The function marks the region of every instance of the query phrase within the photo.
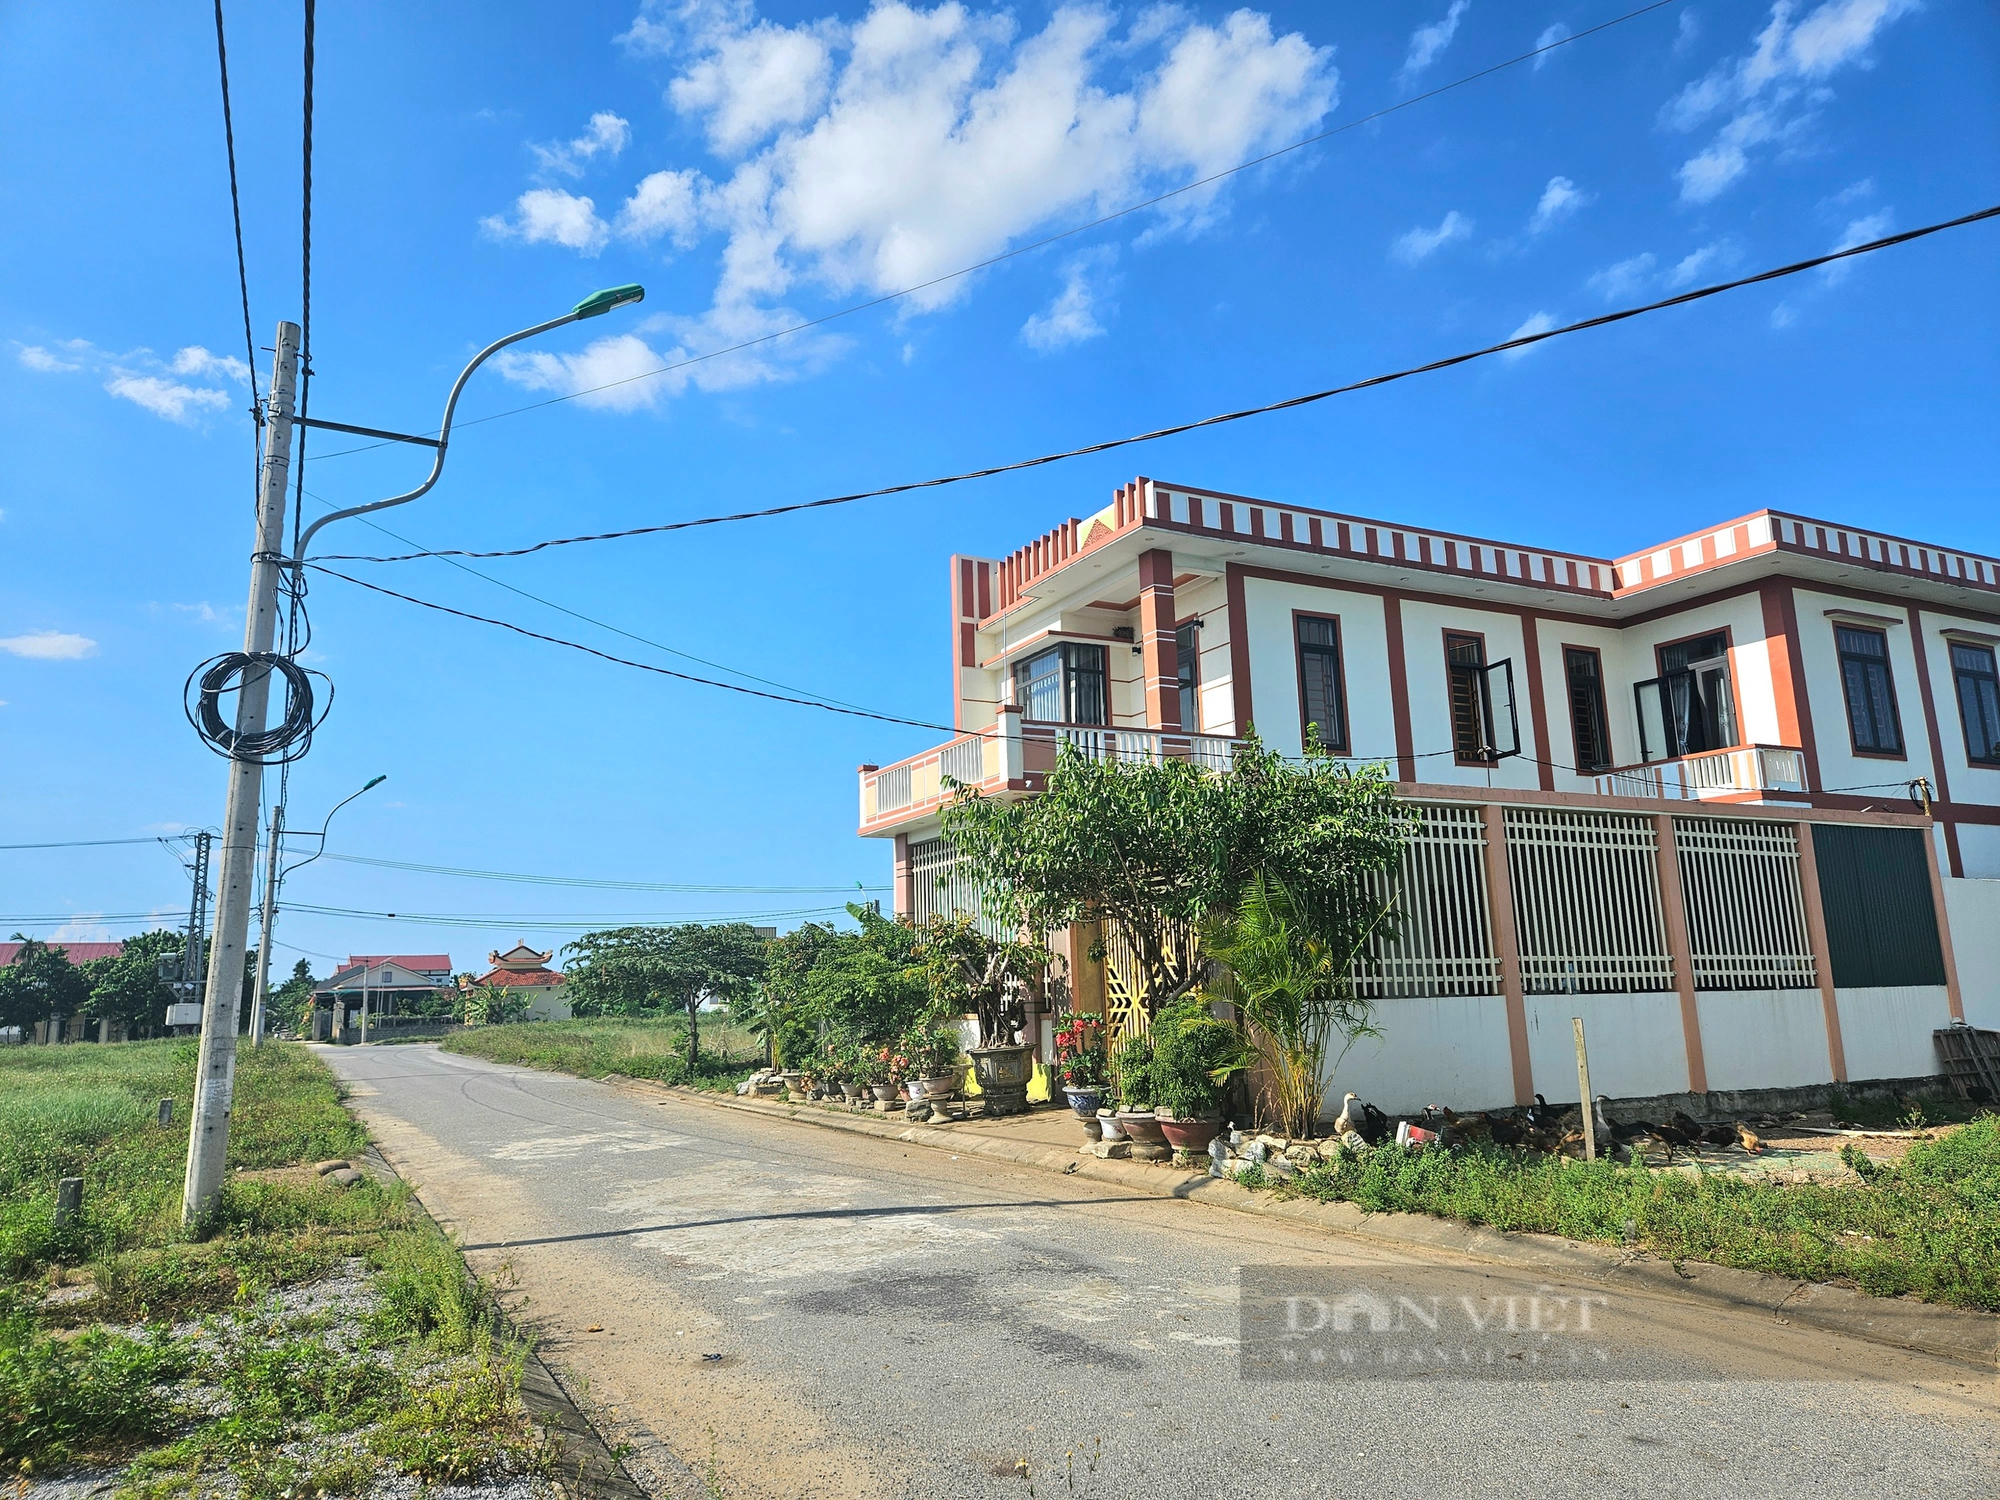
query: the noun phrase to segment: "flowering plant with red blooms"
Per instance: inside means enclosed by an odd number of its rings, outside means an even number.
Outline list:
[[[1057,1069],[1064,1086],[1081,1089],[1105,1087],[1109,1081],[1108,1057],[1101,1023],[1088,1017],[1076,1017],[1069,1025],[1055,1032]]]

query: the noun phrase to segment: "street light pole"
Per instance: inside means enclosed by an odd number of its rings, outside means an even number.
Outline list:
[[[272,934],[275,917],[279,859],[285,809],[282,800],[272,810],[268,839],[267,862],[260,922],[259,958],[249,1032],[252,1047],[259,1047],[263,1044],[266,1021],[266,1007],[272,948]]]
[[[553,329],[643,301],[643,286],[630,284],[593,293],[563,316],[526,328],[490,344],[470,361],[451,387],[438,439],[398,438],[433,445],[437,454],[430,474],[418,488],[391,498],[333,512],[299,531],[289,560],[283,556],[284,496],[289,475],[293,395],[301,334],[297,324],[280,323],[272,378],[246,633],[246,656],[239,685],[235,737],[230,743],[230,766],[213,951],[205,999],[192,1125],[184,1183],[183,1222],[190,1227],[205,1219],[217,1200],[223,1180],[233,1088],[237,1015],[247,934],[263,762],[235,748],[265,732],[280,567],[300,568],[311,536],[332,521],[404,504],[428,492],[441,476],[457,401],[472,373],[498,350]]]
[[[263,771],[259,760],[230,756],[213,943],[208,969],[183,1199],[183,1224],[194,1225],[207,1217],[219,1194],[224,1174],[236,1052],[236,1037]],[[279,323],[270,389],[245,634],[244,652],[252,657],[241,677],[235,721],[236,742],[262,735],[266,729],[271,667],[254,662],[270,653],[275,635],[300,331],[296,323]]]

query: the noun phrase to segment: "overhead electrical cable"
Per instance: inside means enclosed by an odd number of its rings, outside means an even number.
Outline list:
[[[502,589],[588,624],[683,659],[785,692],[810,695],[810,690],[776,681],[683,651],[580,612],[546,597],[533,593],[443,554],[432,554],[451,566]],[[359,517],[363,524],[409,546],[421,545],[367,517]],[[337,508],[332,503],[308,490],[307,495],[330,510]],[[855,709],[861,706],[827,696],[822,701]]]
[[[359,587],[435,611],[499,628],[527,637],[592,655],[608,662],[667,677],[756,697],[866,719],[956,734],[957,729],[937,723],[842,706],[823,701],[755,689],[619,657],[587,645],[538,632],[504,621],[476,614],[369,583],[308,560],[304,566]]]
[[[0,851],[19,850],[34,850],[152,844],[172,838],[192,838],[192,832],[174,835],[157,835],[144,837],[28,843],[0,844]]]
[[[264,421],[256,378],[256,353],[247,285],[247,266],[244,247],[239,189],[233,138],[233,123],[228,75],[222,0],[215,0],[214,11],[234,234],[246,349],[246,366],[252,391],[251,414],[253,418],[253,492],[256,468],[261,464],[261,440],[258,436]]]
[[[560,887],[688,894],[835,894],[891,889],[887,886],[771,886],[624,881],[576,877],[548,876],[444,866],[369,857],[328,853],[324,858],[345,863],[446,876]]]
[[[334,554],[308,560],[309,565],[327,561],[390,563],[429,557],[488,558],[526,556],[549,548],[626,538],[784,515],[939,487],[1016,472],[1288,410],[1453,367],[1561,337],[1798,274],[2000,215],[2000,204],[1962,216],[1694,290],[1357,381],[1265,404],[1030,458],[959,473],[804,502],[592,534],[549,539],[522,547],[490,550],[449,549],[380,556]]]
[[[1401,100],[1356,119],[1296,141],[1162,193],[939,276],[776,331],[620,379],[455,424],[456,431],[559,404],[644,379],[648,379],[742,351],[880,307],[1033,252],[1209,186],[1243,172],[1379,120],[1679,2],[1675,0],[1653,0],[1649,4]],[[329,459],[389,445],[378,441],[322,455]]]

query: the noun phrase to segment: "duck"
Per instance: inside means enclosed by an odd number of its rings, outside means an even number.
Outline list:
[[[1764,1148],[1764,1141],[1742,1121],[1734,1122],[1734,1130],[1737,1141],[1745,1151],[1751,1154],[1760,1154]]]
[[[1357,1130],[1362,1137],[1370,1146],[1379,1146],[1393,1134],[1393,1127],[1387,1115],[1371,1103],[1363,1103],[1362,1108],[1362,1118]]]
[[[1356,1129],[1358,1117],[1353,1109],[1359,1095],[1350,1091],[1344,1094],[1342,1108],[1333,1123],[1333,1134],[1335,1139],[1340,1139]]]

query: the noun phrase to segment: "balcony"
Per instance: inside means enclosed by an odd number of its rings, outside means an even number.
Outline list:
[[[860,832],[882,833],[935,813],[954,794],[947,782],[972,787],[986,794],[1038,792],[1055,766],[1061,745],[1068,744],[1090,759],[1144,764],[1170,758],[1186,759],[1211,770],[1225,769],[1239,741],[1224,737],[1144,729],[1085,726],[1023,721],[1017,708],[1002,707],[999,724],[991,731],[969,734],[890,766],[860,769]]]
[[[1792,747],[1755,745],[1705,752],[1607,771],[1595,776],[1595,789],[1599,795],[1678,800],[1754,801],[1803,798],[1810,793],[1802,750]]]

